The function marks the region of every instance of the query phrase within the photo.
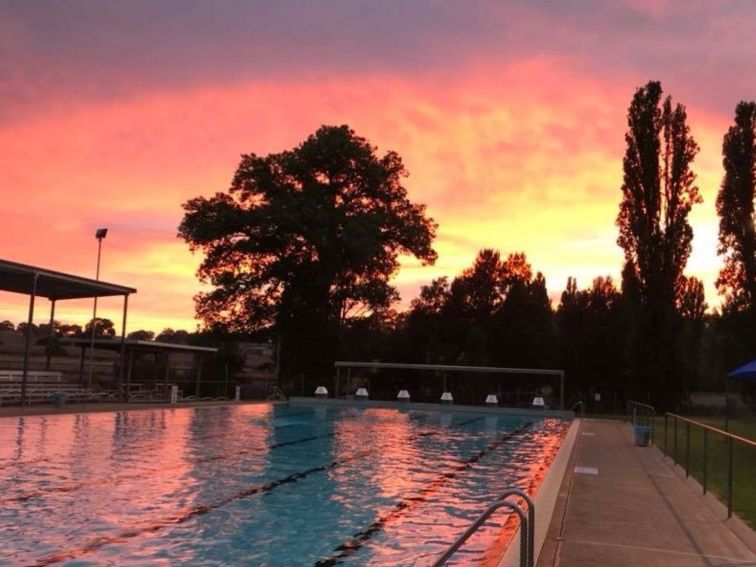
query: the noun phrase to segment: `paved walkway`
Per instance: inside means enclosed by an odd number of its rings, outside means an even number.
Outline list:
[[[692,480],[686,480],[655,447],[643,448],[633,446],[631,426],[618,421],[585,419],[582,424],[545,543],[537,567],[638,566],[649,567],[756,566],[756,533],[737,518],[726,520],[726,509],[710,496],[703,497]]]

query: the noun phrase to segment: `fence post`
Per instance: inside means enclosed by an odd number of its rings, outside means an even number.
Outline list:
[[[733,438],[728,436],[728,506],[728,518],[732,517],[733,503],[732,505],[733,499]]]
[[[707,494],[707,449],[708,451],[707,442],[707,429],[703,428],[703,465],[702,480],[703,494]]]
[[[668,449],[668,417],[666,413],[665,412],[664,419],[664,451],[665,455],[669,456]]]
[[[673,459],[676,466],[678,464],[677,457],[678,453],[677,449],[678,447],[678,435],[677,418],[676,415],[673,419],[673,426],[674,424],[673,431],[674,435],[673,452],[674,450]]]
[[[690,423],[686,421],[686,461],[685,466],[686,478],[690,477],[689,476],[690,446]]]

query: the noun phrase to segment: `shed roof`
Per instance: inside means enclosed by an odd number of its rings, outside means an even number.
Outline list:
[[[45,297],[51,300],[61,300],[125,295],[136,293],[136,289],[125,286],[95,280],[38,267],[0,259],[0,291],[6,291],[30,295],[34,292],[36,296]],[[33,285],[36,276],[36,291]]]
[[[184,352],[199,352],[214,353],[218,351],[218,348],[183,344],[177,343],[169,343],[146,340],[127,339],[124,342],[126,348],[134,351],[145,352],[163,352],[167,351]],[[101,350],[113,350],[118,351],[121,347],[121,337],[112,337],[95,339],[94,344],[96,349]],[[90,338],[62,338],[59,342],[64,345],[80,346],[85,348],[90,347],[92,342]]]

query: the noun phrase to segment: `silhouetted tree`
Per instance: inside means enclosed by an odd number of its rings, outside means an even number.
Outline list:
[[[675,389],[672,341],[676,319],[676,293],[690,253],[693,234],[688,219],[692,206],[701,201],[690,166],[698,150],[689,130],[685,108],[679,104],[673,106],[669,96],[662,100],[661,84],[653,81],[636,91],[628,112],[628,130],[625,137],[627,147],[623,163],[624,175],[622,190],[623,197],[617,221],[620,233],[618,243],[624,250],[627,270],[638,282],[639,301],[642,308],[634,339],[647,341],[649,357],[637,359],[644,364],[640,377],[645,384],[666,390]]]
[[[706,302],[703,283],[695,277],[683,277],[679,285],[677,304],[681,318],[680,331],[677,336],[678,370],[681,375],[681,385],[683,390],[687,391],[693,388],[700,388],[703,384],[702,369],[706,366],[701,357],[703,350],[703,338],[705,317],[708,306]]]
[[[735,123],[724,137],[723,148],[723,162],[725,174],[717,199],[717,209],[720,216],[719,237],[719,253],[724,256],[724,264],[716,283],[719,292],[724,296],[723,313],[724,330],[729,339],[727,343],[728,357],[732,364],[744,363],[756,354],[756,215],[755,211],[756,195],[756,102],[741,102],[736,106]]]
[[[16,327],[16,331],[25,334],[29,326],[27,322],[20,322]],[[32,335],[34,335],[38,332],[38,328],[37,325],[32,323],[31,327],[31,331]]]
[[[575,279],[570,277],[556,314],[562,364],[566,371],[571,385],[580,389],[584,400],[591,390],[617,392],[621,397],[626,394],[623,379],[625,372],[624,350],[627,330],[623,319],[622,298],[611,277],[595,277],[590,288],[578,291]]]
[[[413,362],[437,364],[448,362],[450,354],[457,349],[446,342],[446,338],[451,334],[449,326],[444,322],[449,318],[446,309],[451,293],[447,276],[432,280],[429,285],[422,286],[418,297],[411,302],[410,309],[407,315],[400,323],[400,327],[403,338],[400,359],[409,362]]]
[[[432,243],[437,225],[425,215],[425,207],[411,202],[401,181],[407,174],[400,157],[394,151],[378,157],[375,148],[348,127],[324,126],[295,149],[265,156],[243,155],[228,193],[218,193],[210,199],[199,197],[184,203],[185,214],[178,235],[205,255],[198,273],[200,279],[214,288],[195,297],[197,314],[209,326],[220,322],[231,330],[252,331],[273,325],[281,337],[283,374],[290,376],[331,373],[341,327],[347,318],[388,309],[399,296],[389,280],[398,268],[398,254],[410,254],[430,264],[437,258]]]
[[[497,365],[529,368],[538,367],[553,368],[555,358],[553,316],[544,276],[539,272],[534,276],[524,254],[516,254],[510,256],[504,264],[506,286],[504,299],[494,315],[492,334],[494,340],[489,344],[490,360]]]
[[[688,277],[682,276],[678,291],[677,303],[678,311],[684,319],[693,322],[702,323],[708,306],[705,300],[705,296],[703,282],[694,277]]]
[[[190,333],[185,330],[174,330],[171,328],[164,328],[155,338],[155,342],[161,342],[179,344],[188,344],[190,341]]]
[[[144,330],[138,330],[127,334],[127,339],[146,341],[153,340],[156,334],[152,331]]]
[[[15,326],[11,321],[5,320],[0,322],[0,330],[15,330]]]
[[[95,337],[100,338],[110,338],[114,337],[116,333],[114,324],[110,319],[98,317],[90,320],[86,325],[84,329],[84,337],[91,337],[93,325],[95,326]]]
[[[80,325],[74,324],[60,324],[59,331],[61,336],[68,337],[76,337],[82,335],[82,329]]]

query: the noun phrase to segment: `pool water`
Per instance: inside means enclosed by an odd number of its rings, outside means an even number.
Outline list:
[[[9,418],[0,418],[0,566],[13,565],[386,565],[426,565],[432,563],[506,486],[532,487],[560,443],[567,426],[562,420],[449,410],[425,411],[296,403],[243,405]],[[490,523],[466,544],[457,562],[472,565],[486,560],[501,529]]]

